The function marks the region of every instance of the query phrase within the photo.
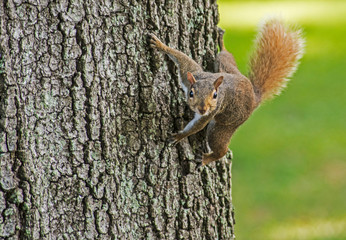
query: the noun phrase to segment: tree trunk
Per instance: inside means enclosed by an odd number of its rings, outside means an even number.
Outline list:
[[[203,132],[175,146],[168,145],[166,140],[170,133],[182,129],[192,115],[185,102],[178,82],[175,64],[160,53],[149,49],[147,34],[153,32],[168,44],[190,55],[206,69],[210,71],[217,51],[217,6],[214,0],[148,1],[121,0],[113,1],[37,1],[5,0],[0,2],[1,25],[0,30],[0,156],[1,160],[0,183],[0,238],[11,239],[231,239],[233,235],[233,213],[231,199],[231,165],[229,161],[222,160],[196,171],[196,155],[205,145]]]

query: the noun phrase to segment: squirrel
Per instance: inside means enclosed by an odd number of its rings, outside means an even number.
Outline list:
[[[176,143],[189,136],[198,132],[208,125],[207,130],[207,142],[209,153],[203,153],[201,165],[204,166],[225,156],[228,151],[229,142],[236,129],[248,119],[252,113],[263,101],[267,100],[280,93],[294,72],[303,53],[304,42],[299,29],[294,30],[287,26],[279,19],[268,19],[260,28],[255,41],[255,49],[249,61],[249,73],[247,77],[240,73],[232,54],[226,50],[223,40],[223,30],[219,29],[219,45],[220,51],[216,59],[214,69],[215,73],[206,72],[192,59],[185,54],[164,44],[153,34],[149,35],[151,47],[161,51],[169,56],[177,64],[179,78],[189,106],[195,113],[194,118],[188,123],[184,129],[171,135],[171,142]]]

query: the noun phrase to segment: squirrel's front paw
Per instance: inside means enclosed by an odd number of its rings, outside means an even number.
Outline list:
[[[170,143],[174,145],[175,145],[184,138],[183,134],[179,132],[178,133],[174,133],[169,136],[168,141]]]
[[[162,49],[163,43],[152,33],[150,34],[149,35],[150,43],[150,47],[153,48],[160,50]]]

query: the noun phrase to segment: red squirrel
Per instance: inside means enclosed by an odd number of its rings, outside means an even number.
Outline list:
[[[216,59],[214,73],[206,72],[192,59],[183,53],[164,44],[153,34],[150,35],[150,46],[165,53],[174,61],[178,68],[179,77],[186,96],[188,105],[195,113],[194,119],[189,122],[184,129],[172,135],[171,140],[175,143],[201,130],[207,125],[207,140],[209,152],[202,155],[202,165],[206,165],[221,158],[226,155],[231,137],[239,126],[246,121],[255,109],[264,101],[278,95],[296,69],[299,60],[302,56],[304,42],[301,36],[301,31],[291,29],[277,19],[269,19],[260,29],[255,42],[255,50],[249,60],[250,71],[247,77],[240,73],[235,62],[233,55],[226,50],[223,41],[223,34],[222,30],[219,39],[220,52]]]

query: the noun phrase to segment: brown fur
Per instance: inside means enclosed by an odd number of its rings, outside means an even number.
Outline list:
[[[303,43],[300,31],[292,31],[279,20],[273,19],[264,24],[257,37],[255,43],[255,49],[256,49],[250,59],[250,69],[249,78],[253,83],[259,102],[271,98],[275,95],[278,95],[284,87],[285,87],[289,77],[293,74],[302,55]]]
[[[188,104],[193,111],[196,112],[195,118],[181,131],[172,135],[172,141],[176,142],[203,129],[209,122],[207,133],[207,141],[211,152],[203,154],[202,162],[203,166],[223,157],[227,153],[229,142],[233,134],[240,125],[245,122],[261,101],[269,98],[278,93],[285,86],[287,79],[293,72],[302,53],[302,42],[299,31],[291,31],[287,28],[279,21],[274,19],[267,22],[259,33],[257,39],[256,50],[250,61],[250,72],[249,79],[240,73],[232,55],[225,49],[221,34],[219,41],[221,51],[218,55],[215,64],[215,73],[204,72],[200,66],[193,60],[181,52],[164,45],[156,36],[151,35],[151,46],[166,53],[175,61],[178,66],[182,84],[186,94]]]

